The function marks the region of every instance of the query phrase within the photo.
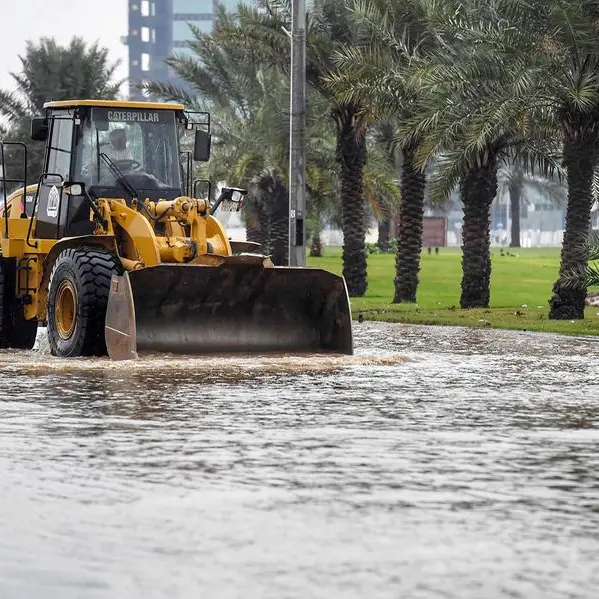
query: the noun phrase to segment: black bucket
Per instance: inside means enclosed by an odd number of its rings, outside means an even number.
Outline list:
[[[124,273],[122,277],[113,277],[106,318],[106,339],[109,356],[114,359],[134,358],[140,353],[157,353],[200,354],[242,352],[324,352],[353,354],[350,303],[344,279],[320,268],[268,267],[226,262],[220,266],[164,264]]]

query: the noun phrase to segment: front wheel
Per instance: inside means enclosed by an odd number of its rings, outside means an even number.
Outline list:
[[[120,262],[114,253],[103,247],[82,247],[66,249],[60,253],[54,265],[50,279],[48,298],[48,318],[47,326],[49,343],[52,355],[64,357],[103,355],[107,353],[104,334],[105,317],[112,275],[122,273]]]

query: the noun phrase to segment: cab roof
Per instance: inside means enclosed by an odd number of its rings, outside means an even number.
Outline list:
[[[173,103],[143,102],[131,101],[109,100],[101,100],[81,99],[79,100],[74,100],[54,101],[48,102],[43,105],[44,109],[55,108],[73,108],[85,106],[96,107],[108,107],[118,109],[138,109],[167,110],[184,110],[183,104]]]

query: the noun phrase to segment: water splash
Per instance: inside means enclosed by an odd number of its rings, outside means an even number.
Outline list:
[[[142,355],[138,360],[128,361],[113,361],[106,357],[88,357],[60,358],[51,355],[46,327],[39,327],[35,345],[32,351],[10,350],[0,351],[0,369],[5,372],[17,372],[25,374],[40,374],[54,372],[116,372],[120,373],[167,372],[172,375],[178,372],[187,372],[192,371],[198,374],[219,372],[224,375],[234,373],[315,373],[332,372],[359,366],[394,366],[407,360],[406,355],[396,352],[365,352],[360,347],[353,356],[316,353],[309,354],[291,355],[287,353],[258,355],[245,353],[207,356],[171,354]]]

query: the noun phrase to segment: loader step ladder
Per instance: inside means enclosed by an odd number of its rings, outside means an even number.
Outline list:
[[[36,263],[38,258],[34,256],[28,256],[30,257],[25,257],[19,260],[17,267],[17,297],[21,298],[24,304],[31,304],[32,300],[32,293],[35,293],[37,289],[35,285],[35,281],[33,281],[33,285],[31,285],[32,281],[30,281],[30,272],[32,271],[31,262]],[[23,283],[23,278],[25,279],[24,284]]]

